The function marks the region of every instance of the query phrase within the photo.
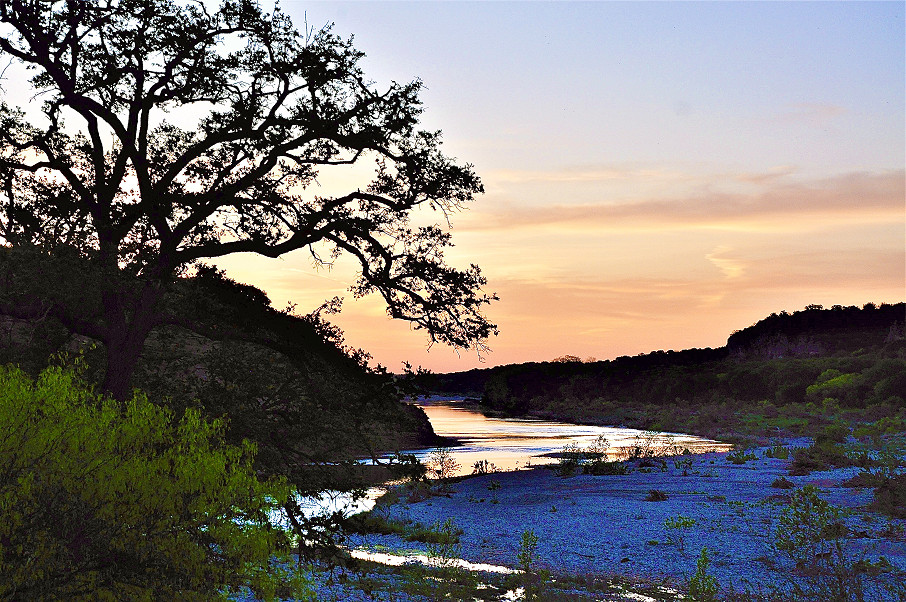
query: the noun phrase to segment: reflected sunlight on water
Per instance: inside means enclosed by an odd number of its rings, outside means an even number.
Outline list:
[[[638,443],[641,438],[656,447],[673,446],[676,454],[687,448],[692,452],[727,451],[731,445],[684,434],[656,433],[621,427],[602,427],[541,420],[487,417],[475,410],[464,406],[463,400],[422,401],[416,404],[425,411],[437,435],[449,437],[461,444],[448,449],[459,466],[457,475],[472,475],[474,463],[487,460],[499,471],[515,470],[557,462],[557,458],[549,455],[562,451],[565,445],[573,443],[586,448],[600,436],[605,437],[609,445],[608,454],[612,459],[621,459],[623,450]],[[300,500],[307,516],[337,511],[349,514],[370,510],[384,489],[373,487],[363,499],[353,501],[348,494],[327,491],[319,497]],[[402,452],[414,455],[426,464],[436,447]]]
[[[437,434],[458,440],[462,445],[450,448],[454,458],[460,465],[458,474],[472,474],[474,463],[484,460],[494,464],[498,470],[511,470],[555,462],[558,460],[544,455],[560,452],[568,443],[575,443],[581,447],[586,447],[602,435],[609,443],[609,455],[619,459],[622,450],[634,444],[647,432],[629,428],[580,425],[551,421],[487,417],[479,412],[464,406],[462,400],[420,402],[416,404],[424,410]],[[675,445],[681,452],[685,447],[694,452],[726,451],[731,446],[710,440],[683,434],[659,433],[654,440],[655,445]],[[425,462],[434,449],[410,451]]]

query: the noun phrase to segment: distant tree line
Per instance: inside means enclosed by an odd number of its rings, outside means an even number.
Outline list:
[[[747,328],[733,333],[728,339],[727,346],[731,353],[750,355],[783,355],[784,348],[771,349],[771,345],[787,343],[787,352],[796,350],[796,341],[800,346],[799,352],[793,355],[823,355],[832,354],[838,350],[851,350],[861,341],[868,340],[879,330],[892,339],[902,335],[903,327],[906,322],[906,303],[876,305],[868,302],[863,307],[834,305],[828,310],[819,305],[810,305],[799,311],[774,313]]]
[[[658,352],[591,363],[558,361],[518,364],[445,375],[432,375],[426,385],[444,393],[462,392],[479,396],[486,409],[515,415],[528,414],[578,418],[594,415],[594,406],[605,402],[631,406],[641,404],[702,404],[727,399],[749,401],[770,400],[779,404],[797,403],[816,398],[819,377],[829,369],[854,376],[845,383],[837,381],[836,399],[852,404],[880,403],[889,400],[898,405],[906,396],[906,342],[903,337],[903,325],[906,320],[906,303],[824,309],[816,305],[793,313],[774,314],[748,328],[733,333],[726,347]]]

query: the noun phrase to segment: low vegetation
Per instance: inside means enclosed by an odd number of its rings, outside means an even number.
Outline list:
[[[253,470],[254,444],[234,446],[224,442],[224,423],[204,420],[197,410],[188,410],[180,417],[148,400],[141,392],[122,403],[97,395],[79,379],[73,368],[50,367],[34,380],[17,368],[0,367],[0,506],[5,520],[0,521],[0,598],[22,600],[115,600],[166,597],[183,600],[222,599],[248,585],[262,601],[306,594],[307,574],[290,559],[290,532],[270,522],[292,491],[283,478],[260,479]]]
[[[906,593],[901,582],[895,579],[878,580],[872,577],[891,572],[892,567],[883,556],[876,563],[853,551],[849,538],[849,530],[844,521],[845,511],[830,504],[821,498],[819,489],[809,484],[793,492],[790,502],[781,515],[776,533],[776,547],[793,562],[795,579],[790,579],[783,591],[790,599],[867,602],[873,600],[902,598]]]
[[[710,563],[710,559],[707,548],[702,548],[701,552],[696,564],[696,570],[689,582],[689,596],[695,602],[716,602],[719,589],[719,585],[716,578],[708,574],[708,570]]]
[[[362,443],[367,454],[391,443],[388,426],[405,424],[408,436],[429,440],[419,421],[391,398],[400,388],[383,375],[368,372],[319,315],[300,317],[267,309],[253,288],[233,282],[215,270],[202,272],[200,280],[179,284],[201,292],[208,305],[198,316],[233,316],[233,326],[217,338],[199,337],[183,329],[152,335],[136,377],[160,404],[136,397],[150,426],[142,437],[169,437],[173,442],[193,431],[196,463],[215,462],[227,488],[215,492],[202,487],[180,497],[176,490],[189,484],[168,471],[179,465],[160,444],[137,443],[137,457],[153,466],[146,484],[168,480],[158,491],[192,506],[192,512],[212,512],[232,522],[211,532],[223,537],[221,556],[212,559],[192,550],[191,537],[171,548],[190,559],[168,574],[171,589],[184,599],[216,597],[250,584],[260,598],[306,593],[311,576],[288,559],[292,550],[328,569],[338,562],[356,573],[356,564],[335,554],[344,533],[383,533],[428,546],[430,566],[404,568],[386,583],[363,574],[357,579],[360,590],[404,591],[434,599],[497,599],[508,590],[519,590],[526,600],[593,599],[563,597],[565,584],[581,581],[579,576],[557,576],[556,582],[540,567],[538,534],[525,531],[517,558],[521,572],[508,577],[485,577],[457,566],[461,529],[449,520],[430,525],[387,519],[374,512],[349,521],[337,515],[294,526],[296,532],[325,534],[323,540],[298,538],[261,518],[293,508],[289,492],[358,487],[365,482],[352,464],[337,472],[333,460],[351,460]],[[838,467],[862,468],[846,485],[872,489],[871,510],[893,518],[906,517],[903,435],[906,430],[903,378],[906,352],[895,323],[880,344],[862,343],[859,349],[781,358],[764,355],[765,346],[737,346],[728,358],[700,351],[602,363],[575,366],[559,361],[557,370],[573,372],[566,381],[556,374],[524,406],[534,415],[649,428],[617,452],[605,438],[564,448],[553,468],[561,475],[610,475],[668,470],[671,465],[685,476],[709,476],[697,468],[688,453],[657,432],[662,429],[722,437],[741,443],[726,459],[741,466],[766,458],[788,461],[791,476]],[[4,508],[23,507],[0,537],[7,559],[12,545],[33,546],[37,558],[68,554],[83,564],[65,566],[72,600],[87,588],[105,587],[115,597],[139,595],[143,588],[162,591],[152,570],[141,579],[116,574],[124,563],[93,567],[90,558],[128,557],[129,536],[107,550],[105,541],[118,538],[105,496],[119,496],[143,506],[142,515],[159,516],[153,505],[163,501],[150,492],[143,501],[120,492],[117,477],[103,477],[107,489],[92,490],[91,480],[77,483],[88,492],[79,494],[73,476],[53,476],[66,495],[48,491],[46,483],[18,481],[20,489],[2,488]],[[795,569],[796,555],[808,547],[822,562],[776,595],[783,599],[872,599],[873,576],[890,572],[886,564],[851,555],[833,509],[811,490],[797,490],[792,480],[780,476],[776,502],[787,504],[775,544]],[[25,382],[41,383],[55,374],[100,413],[89,419],[113,426],[131,416],[125,406],[107,405],[72,373],[56,368],[38,376],[38,355],[73,343],[72,338],[48,336],[40,346],[22,347],[29,336],[54,334],[55,324],[26,325],[7,321],[0,351],[13,358],[21,350],[32,375],[15,372]],[[401,455],[392,462],[393,474],[413,477],[401,494],[411,503],[450,493],[460,468],[449,449],[439,448],[424,466]],[[710,551],[704,548],[687,583],[692,600],[763,599],[718,588]],[[37,593],[58,566],[28,571],[4,561],[4,584],[14,596]],[[678,515],[664,522],[665,538],[679,554],[686,555],[686,534],[697,528],[693,518]],[[77,421],[81,411],[72,411],[53,428],[73,428],[100,444],[106,440]],[[60,522],[53,526],[33,508],[43,497],[57,500]],[[63,527],[76,523],[90,531],[89,548],[63,538]],[[306,337],[306,349],[294,348],[274,333],[287,324]],[[507,379],[486,381],[486,402],[515,382],[509,376],[527,374],[513,368]],[[126,436],[110,471],[133,461]],[[99,350],[88,350],[80,368],[90,381]],[[2,441],[18,449],[9,462],[19,462],[31,448],[14,437]],[[486,459],[470,466],[474,475],[492,475],[497,468]],[[168,350],[167,335],[191,351],[180,359]],[[501,483],[488,480],[488,499],[498,505]],[[653,503],[669,500],[667,492],[653,488],[644,499]],[[53,453],[44,457],[75,474],[74,464]],[[164,511],[170,519],[197,520],[190,511]],[[269,436],[278,417],[285,421],[282,439]],[[793,435],[811,438],[805,445],[777,441]],[[152,542],[140,554],[169,556]],[[85,510],[85,498],[96,501],[98,518]],[[593,580],[584,584],[585,590],[613,588]],[[244,497],[229,498],[234,482]],[[239,356],[247,363],[245,371],[235,369]],[[752,449],[769,444],[761,459]],[[85,445],[100,460],[104,451]],[[715,495],[713,503],[734,503]],[[192,369],[206,377],[192,380]],[[862,309],[868,315],[886,308]],[[30,442],[45,436],[33,431]],[[272,388],[275,373],[282,384]]]
[[[547,581],[550,576],[549,572],[538,567],[538,558],[537,549],[539,538],[532,530],[526,530],[521,534],[520,545],[517,554],[517,562],[520,572],[515,579],[515,583],[522,588],[523,599],[529,602],[542,599]]]

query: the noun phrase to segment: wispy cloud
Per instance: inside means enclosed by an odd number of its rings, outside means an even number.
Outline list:
[[[796,166],[788,165],[782,165],[763,172],[759,172],[735,174],[732,177],[738,181],[753,184],[762,185],[786,178],[794,174],[797,170]]]
[[[516,203],[502,204],[491,210],[485,209],[466,216],[459,226],[473,230],[564,226],[577,229],[603,229],[636,228],[646,230],[677,228],[716,228],[763,230],[765,220],[781,229],[809,227],[830,221],[867,219],[902,219],[906,192],[904,169],[878,173],[857,172],[813,182],[788,183],[766,180],[761,191],[752,193],[709,191],[678,198],[654,198],[628,203],[549,204],[528,210]]]
[[[846,114],[849,111],[844,107],[826,103],[812,102],[814,103],[794,103],[789,105],[775,117],[775,121],[783,123],[802,123],[819,127],[823,127],[836,118]]]
[[[721,270],[726,278],[731,280],[739,278],[745,273],[745,265],[740,261],[725,255],[733,250],[729,247],[723,245],[716,248],[710,253],[706,255],[706,258]]]
[[[576,182],[595,182],[626,181],[639,179],[676,181],[693,179],[691,176],[680,171],[651,168],[629,165],[618,165],[596,166],[574,166],[551,170],[533,170],[501,169],[490,171],[484,174],[485,179],[493,183],[530,183],[549,182],[553,183]]]

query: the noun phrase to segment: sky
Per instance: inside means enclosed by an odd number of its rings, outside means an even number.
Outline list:
[[[276,260],[241,255],[216,262],[233,278],[264,288],[278,308],[292,302],[304,313],[337,294],[346,298],[342,313],[331,318],[345,330],[347,344],[369,351],[377,362],[397,372],[404,360],[440,373],[566,356],[605,359],[660,350],[723,346],[731,333],[775,312],[801,310],[806,304],[845,305],[903,301],[906,296],[906,142],[904,2],[304,2],[283,0],[282,6],[300,28],[334,23],[334,32],[354,38],[366,73],[378,86],[420,78],[425,83],[423,127],[444,130],[444,152],[474,166],[487,189],[467,210],[452,216],[454,248],[447,255],[453,265],[479,264],[500,299],[485,312],[500,330],[486,356],[427,343],[425,335],[387,317],[379,299],[352,300],[353,264],[341,261],[331,270],[313,270],[309,256],[301,251]],[[324,186],[345,182],[324,174]]]

